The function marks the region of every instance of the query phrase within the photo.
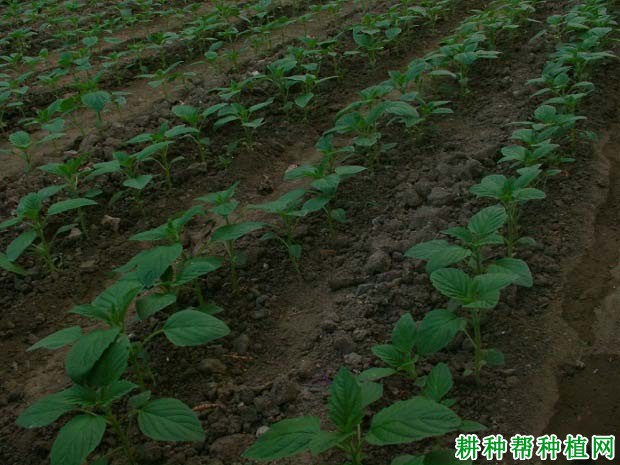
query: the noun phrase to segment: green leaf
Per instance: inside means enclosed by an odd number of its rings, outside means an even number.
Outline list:
[[[81,98],[82,103],[89,108],[97,113],[101,113],[104,109],[106,105],[111,102],[111,97],[109,93],[105,91],[96,91],[83,95]]]
[[[136,307],[139,319],[145,320],[151,316],[176,302],[177,298],[175,294],[171,293],[172,294],[152,294],[140,299],[136,303]]]
[[[126,380],[118,380],[113,382],[108,386],[103,389],[102,388],[101,401],[103,405],[108,405],[130,393],[132,391],[139,387],[135,384]]]
[[[51,465],[81,465],[100,443],[106,430],[106,422],[104,418],[96,415],[88,414],[84,414],[73,418],[60,430],[51,450]]]
[[[471,218],[467,228],[475,234],[481,236],[486,236],[496,231],[503,226],[507,219],[507,214],[505,210],[502,206],[497,205],[482,209]]]
[[[501,366],[505,365],[505,358],[503,353],[497,349],[491,348],[484,351],[484,359],[488,365],[493,366]]]
[[[28,230],[21,234],[11,242],[7,248],[6,252],[6,256],[9,261],[12,262],[16,261],[22,254],[33,242],[37,238],[37,233],[33,230]]]
[[[469,420],[463,420],[460,427],[459,426],[459,431],[466,432],[475,432],[484,431],[488,429],[487,427],[477,422]]]
[[[425,242],[421,243],[414,246],[405,252],[406,257],[424,260],[428,260],[434,255],[447,247],[451,246],[447,241],[443,240],[432,240]]]
[[[317,455],[322,453],[332,448],[341,443],[346,439],[352,436],[354,432],[345,433],[339,432],[323,431],[319,431],[311,442],[309,448],[313,455]]]
[[[320,422],[318,418],[314,417],[300,417],[302,418],[290,419],[281,421],[273,425],[264,435],[260,436],[256,443],[247,450],[242,457],[257,460],[275,460],[296,455],[301,453],[310,449],[311,444],[320,432]]]
[[[498,260],[497,260],[487,268],[487,273],[513,274],[515,276],[514,283],[519,286],[532,287],[533,283],[533,279],[529,268],[526,262],[520,259],[510,258],[503,258]]]
[[[113,329],[105,330],[97,329],[90,333],[81,337],[73,346],[67,355],[66,362],[66,370],[69,377],[75,382],[79,384],[86,376],[107,349],[115,340],[119,333],[119,329]]]
[[[17,225],[21,223],[23,218],[19,217],[15,217],[0,223],[0,231],[10,228]]]
[[[300,108],[304,109],[308,105],[315,95],[314,93],[310,92],[311,93],[304,94],[297,97],[296,97],[294,101],[296,105]]]
[[[348,433],[354,429],[361,421],[363,417],[362,402],[362,390],[356,378],[345,368],[340,368],[331,385],[330,390],[331,395],[328,403],[329,409],[329,418],[337,427],[340,432]]]
[[[53,333],[39,341],[27,349],[27,351],[31,351],[42,348],[53,350],[75,343],[82,335],[82,328],[79,326],[73,326]]]
[[[118,337],[116,341],[109,346],[88,374],[86,384],[93,386],[106,386],[117,380],[123,375],[127,368],[129,359],[130,349],[130,343],[126,335],[123,334]]]
[[[472,282],[471,278],[462,270],[451,268],[444,268],[433,272],[430,276],[431,281],[435,288],[444,295],[452,299],[459,301],[467,299]]]
[[[18,131],[9,135],[9,141],[11,145],[17,148],[23,149],[27,149],[32,143],[31,137],[27,132],[23,131]]]
[[[138,190],[142,190],[152,181],[153,177],[152,175],[140,175],[133,178],[126,179],[123,183],[123,186]]]
[[[195,310],[183,310],[172,315],[167,321],[163,328],[166,337],[174,344],[178,346],[193,346],[200,345],[225,336],[229,334],[230,330],[224,322],[208,314]]]
[[[87,206],[93,206],[99,204],[93,200],[84,198],[77,198],[75,199],[69,199],[55,203],[49,207],[48,212],[48,216],[52,216],[68,211],[73,210]]]
[[[420,324],[418,331],[418,337],[416,341],[416,349],[419,354],[426,355],[437,352],[447,346],[454,338],[459,331],[464,329],[466,323],[464,319],[458,316],[454,313],[447,310],[439,309],[428,312]]]
[[[184,262],[182,267],[176,278],[175,283],[176,286],[180,286],[191,282],[200,277],[219,269],[222,265],[222,259],[218,257],[197,257]]]
[[[0,253],[0,268],[15,274],[22,275],[27,275],[27,272],[21,267],[13,263],[2,253]]]
[[[423,397],[415,397],[409,400],[397,402],[382,410],[373,417],[366,441],[374,445],[384,445],[408,443],[435,436],[440,436],[455,430],[460,426],[461,420],[455,413],[448,408]]]
[[[154,440],[163,441],[190,441],[195,442],[204,441],[205,437],[204,431],[196,415],[189,407],[179,400],[171,398],[165,398],[150,401],[138,410],[138,425],[143,434]]]
[[[471,255],[471,251],[462,247],[454,245],[450,245],[440,250],[439,250],[432,254],[427,263],[426,268],[427,273],[431,273],[436,270],[447,267],[460,262]]]
[[[449,367],[444,363],[440,363],[433,367],[427,378],[421,394],[436,402],[440,402],[453,387],[453,382],[451,373]]]
[[[410,353],[414,346],[417,333],[417,327],[410,313],[407,313],[402,316],[396,324],[392,332],[392,343],[398,350],[404,353]]]
[[[183,252],[183,248],[181,244],[175,244],[168,246],[160,246],[141,252],[135,256],[126,264],[116,269],[117,272],[124,273],[135,270],[135,274],[131,276],[132,279],[140,281],[146,288],[151,288],[170,266],[180,257]]]
[[[223,226],[214,231],[211,237],[212,241],[217,242],[234,241],[256,230],[263,228],[265,224],[258,222],[245,222]]]
[[[372,352],[383,361],[392,368],[397,369],[410,360],[408,354],[404,353],[399,350],[394,346],[390,344],[386,344],[384,345],[377,345],[372,347]]]
[[[151,391],[147,390],[131,397],[128,402],[130,408],[134,409],[138,409],[144,406],[151,398]]]
[[[26,428],[34,428],[47,426],[76,407],[77,402],[72,394],[72,388],[52,394],[40,399],[21,413],[16,422],[20,426]]]
[[[371,381],[376,381],[390,376],[398,372],[394,369],[390,368],[371,368],[366,370],[359,374],[357,378],[360,382]]]
[[[383,385],[379,383],[367,381],[365,382],[360,382],[360,386],[362,390],[362,407],[365,408],[380,399],[383,395]]]

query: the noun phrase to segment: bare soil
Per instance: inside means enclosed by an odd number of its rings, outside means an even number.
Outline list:
[[[357,371],[377,364],[369,348],[388,339],[393,324],[406,311],[418,318],[446,303],[433,289],[422,266],[402,255],[411,245],[437,236],[441,230],[464,223],[482,203],[471,198],[467,189],[495,168],[499,148],[510,140],[511,122],[528,119],[539,101],[530,99],[525,81],[538,75],[553,45],[545,39],[529,42],[541,26],[535,24],[499,46],[501,58],[478,67],[472,77],[472,93],[463,97],[456,89],[446,88],[455,114],[439,122],[417,142],[396,128],[387,128],[383,136],[400,144],[383,158],[373,178],[369,173],[345,183],[338,205],[347,210],[348,223],[330,240],[323,218],[315,218],[299,229],[298,237],[304,249],[302,278],[294,273],[284,253],[251,238],[242,244],[250,260],[241,272],[242,294],[232,296],[225,272],[210,275],[203,285],[212,299],[226,310],[222,315],[234,333],[218,345],[188,350],[174,348],[163,340],[154,346],[153,357],[160,396],[173,395],[198,408],[207,432],[207,442],[195,445],[141,444],[141,463],[157,465],[230,465],[241,463],[240,454],[254,439],[257,428],[298,414],[323,414],[330,379],[341,364]],[[525,255],[534,275],[535,287],[509,293],[485,324],[486,343],[505,352],[506,367],[485,370],[480,387],[461,374],[472,353],[465,341],[456,340],[446,353],[439,354],[430,362],[449,361],[456,381],[457,411],[461,416],[488,425],[490,434],[618,433],[620,401],[616,391],[620,375],[620,317],[618,310],[620,218],[620,102],[619,63],[611,63],[592,78],[598,89],[585,108],[587,128],[599,134],[598,143],[579,142],[575,163],[547,185],[548,199],[528,209],[523,220],[527,230],[540,244]],[[17,414],[37,398],[66,386],[62,353],[24,352],[37,339],[80,320],[66,313],[73,305],[90,300],[113,279],[108,271],[126,262],[137,250],[127,237],[160,224],[200,195],[221,189],[240,179],[239,198],[244,204],[274,199],[295,185],[281,181],[286,168],[317,159],[313,145],[339,109],[355,99],[357,91],[386,79],[387,70],[400,68],[432,49],[481,1],[465,1],[435,30],[416,28],[413,44],[382,56],[374,70],[362,58],[351,58],[345,65],[350,79],[330,82],[307,121],[272,112],[253,150],[239,154],[227,170],[214,165],[206,168],[189,162],[176,172],[173,191],[148,194],[143,217],[127,202],[91,214],[91,241],[65,240],[59,247],[64,266],[59,274],[22,279],[0,274],[0,377],[0,460],[7,465],[41,465],[45,462],[58,427],[24,432],[14,424]],[[91,150],[96,160],[107,158],[118,143],[144,130],[156,129],[177,101],[204,103],[208,99],[204,82],[169,100],[147,97],[132,117],[110,123],[102,132],[74,142],[72,148]],[[7,216],[21,195],[49,181],[40,174],[21,176],[12,173],[0,181],[0,217]],[[400,379],[386,382],[386,402],[408,397],[414,388]],[[535,15],[539,20],[570,7],[563,2],[551,1]],[[209,233],[212,223],[193,224],[187,239],[190,243]],[[304,456],[289,464],[341,463],[336,454],[320,461]],[[387,464],[395,449],[371,455],[369,463]],[[428,442],[401,449],[403,453],[417,453],[433,444]],[[264,64],[248,58],[242,73]],[[104,213],[119,220],[117,229],[104,220]],[[192,154],[193,146],[180,144],[178,151]],[[217,148],[230,134],[216,135]],[[251,98],[264,99],[263,91],[257,88]],[[110,195],[115,179],[102,186]],[[193,296],[184,296],[183,303],[191,304]],[[342,25],[329,25],[326,34]]]

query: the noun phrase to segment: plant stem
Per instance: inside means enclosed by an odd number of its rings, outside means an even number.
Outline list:
[[[482,349],[481,326],[480,328],[481,320],[480,309],[473,309],[472,314],[471,321],[474,333],[474,369],[475,377],[478,384],[480,383],[480,373],[482,365]]]
[[[234,241],[227,241],[227,247],[230,260],[230,270],[231,284],[234,292],[236,293],[239,291],[239,287],[237,274],[236,267],[236,257],[235,250]]]
[[[107,414],[107,418],[110,424],[121,441],[123,450],[128,461],[129,465],[138,465],[134,457],[134,452],[131,446],[127,432],[123,429],[115,415],[108,408]]]

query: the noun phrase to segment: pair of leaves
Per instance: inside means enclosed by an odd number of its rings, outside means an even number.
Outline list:
[[[304,417],[286,420],[276,423],[249,449],[245,452],[244,457],[257,460],[275,460],[296,455],[306,451],[317,454],[336,446],[351,437],[362,420],[365,407],[379,398],[382,392],[376,383],[362,383],[345,369],[341,369],[335,378],[331,388],[331,395],[329,403],[329,418],[338,428],[336,432],[322,431],[317,417]],[[397,402],[391,406],[382,410],[373,417],[369,431],[365,439],[368,443],[376,445],[401,444],[417,441],[428,437],[439,436],[458,429],[464,423],[457,415],[446,407],[423,397],[415,397],[407,401]]]

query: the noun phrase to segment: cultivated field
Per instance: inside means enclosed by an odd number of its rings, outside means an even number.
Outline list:
[[[620,432],[620,72],[617,0],[117,0],[0,0],[0,463],[6,465],[248,465],[260,462],[285,465],[437,465],[515,463],[514,456],[455,456],[455,440],[463,435],[584,435],[611,435]],[[517,463],[542,463],[541,447]],[[590,449],[590,463],[613,463]]]

